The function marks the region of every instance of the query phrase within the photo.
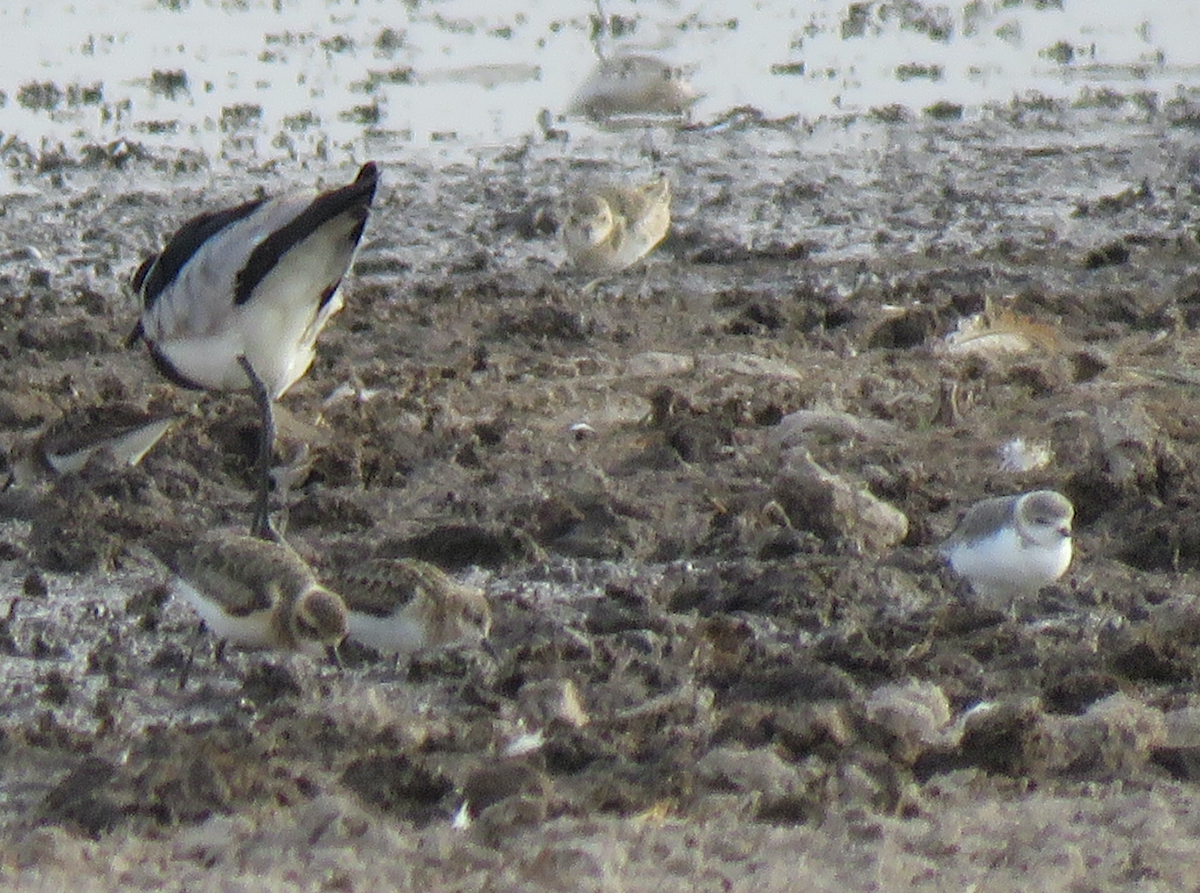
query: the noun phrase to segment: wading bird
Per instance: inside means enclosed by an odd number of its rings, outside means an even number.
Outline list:
[[[352,262],[362,236],[379,179],[378,167],[369,161],[351,184],[318,194],[303,192],[254,201],[191,218],[169,239],[163,251],[145,260],[132,279],[142,302],[142,315],[126,343],[146,342],[156,366],[168,379],[193,390],[251,390],[259,411],[262,433],[257,464],[257,488],[251,531],[256,537],[275,538],[269,519],[270,466],[275,436],[273,405],[308,369],[313,361],[316,337],[344,303],[338,289]]]

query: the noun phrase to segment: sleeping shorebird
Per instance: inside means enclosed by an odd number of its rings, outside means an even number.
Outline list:
[[[664,239],[670,227],[670,182],[664,175],[647,184],[629,188],[610,186],[602,187],[575,200],[562,227],[564,243],[572,264],[581,271],[595,275],[609,275],[620,272],[645,256]]]
[[[352,184],[315,195],[309,192],[251,201],[229,209],[201,214],[181,226],[160,253],[147,259],[134,275],[133,286],[142,299],[143,311],[127,345],[144,340],[158,369],[171,380],[187,388],[213,390],[252,390],[259,410],[262,430],[252,534],[273,537],[269,516],[269,477],[274,437],[273,403],[307,372],[314,357],[316,337],[344,303],[338,289],[353,260],[367,221],[379,174],[375,163],[366,163]]]
[[[1072,559],[1072,526],[1074,508],[1066,497],[1054,491],[1040,490],[1019,495],[986,499],[972,506],[941,549],[954,571],[968,580],[973,590],[982,598],[1013,600],[1028,595],[1057,580],[1065,573]]]
[[[486,597],[478,588],[458,582],[433,565],[416,559],[373,559],[350,567],[332,578],[348,609],[347,637],[386,655],[394,655],[401,661],[422,648],[481,643],[490,633],[491,613]]]
[[[174,414],[148,412],[128,403],[114,403],[106,405],[86,407],[67,413],[46,427],[33,441],[17,447],[12,454],[10,484],[26,485],[41,477],[79,473],[96,454],[107,452],[118,463],[135,466],[180,418]]]
[[[219,650],[227,641],[244,647],[290,650],[312,655],[332,653],[347,634],[347,609],[341,597],[322,585],[309,565],[287,544],[229,531],[218,531],[191,543],[185,535],[167,536],[149,543],[151,550],[177,575],[173,589],[190,603],[218,641]]]
[[[625,54],[602,60],[596,65],[571,102],[568,113],[603,121],[624,116],[668,116],[683,117],[700,96],[686,79],[682,70],[652,56],[641,54]]]

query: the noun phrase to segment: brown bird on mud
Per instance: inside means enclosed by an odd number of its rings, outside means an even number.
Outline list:
[[[331,578],[347,607],[347,634],[349,638],[368,646],[382,654],[404,659],[421,649],[466,643],[477,644],[487,639],[491,624],[491,610],[483,592],[476,587],[460,583],[432,564],[414,559],[383,559],[371,560],[351,566]]]
[[[670,183],[665,175],[650,182],[634,187],[604,186],[578,198],[572,204],[562,230],[565,247],[572,263],[580,271],[595,275],[611,275],[627,268],[652,251],[668,234],[671,218],[671,202]]]
[[[194,541],[194,537],[186,531],[169,531],[148,541],[149,549],[177,575],[173,590],[186,599],[222,645],[227,642],[253,648],[270,648],[312,654],[332,653],[347,634],[347,609],[341,597],[321,584],[312,568],[288,545],[221,529]]]
[[[170,413],[150,412],[124,402],[82,407],[68,412],[45,427],[33,440],[15,446],[10,452],[11,476],[5,487],[14,484],[22,486],[50,477],[78,473],[98,454],[107,453],[118,463],[135,467],[144,456],[179,420],[180,416]]]
[[[700,96],[686,79],[683,71],[654,56],[642,54],[624,54],[599,61],[571,102],[569,114],[582,115],[601,122],[626,116],[684,116]]]

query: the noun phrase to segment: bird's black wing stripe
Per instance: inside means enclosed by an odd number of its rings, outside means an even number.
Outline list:
[[[139,319],[130,333],[124,340],[124,348],[131,349],[137,345],[144,336],[144,329],[142,321]]]
[[[151,343],[150,350],[152,360],[157,370],[170,382],[188,390],[203,390],[204,386],[184,376],[156,346]],[[141,335],[140,329],[134,333]]]
[[[248,216],[264,203],[260,198],[229,209],[201,214],[186,222],[172,237],[164,250],[150,266],[143,265],[134,277],[135,289],[140,286],[144,307],[150,308],[162,293],[173,281],[182,269],[207,241],[227,227]]]
[[[249,300],[254,290],[279,262],[288,251],[321,228],[326,223],[345,214],[357,216],[357,223],[348,242],[352,246],[357,244],[362,235],[378,181],[378,168],[373,162],[368,162],[361,169],[355,181],[347,186],[321,194],[302,212],[286,225],[267,236],[252,252],[246,264],[237,276],[234,303],[239,306]],[[328,295],[322,294],[322,301],[328,300]]]
[[[143,284],[148,273],[160,256],[156,254],[146,258],[139,267],[133,276],[131,282],[134,293],[140,293]]]

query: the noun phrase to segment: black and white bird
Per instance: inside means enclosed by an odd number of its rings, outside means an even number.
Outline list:
[[[262,428],[252,534],[273,539],[269,516],[269,472],[275,434],[272,404],[305,374],[313,361],[317,336],[344,303],[338,289],[353,260],[364,231],[379,178],[377,164],[368,161],[351,184],[321,193],[303,192],[252,201],[231,208],[201,214],[188,221],[171,237],[162,251],[146,260],[133,277],[133,287],[142,300],[142,314],[127,342],[129,346],[145,340],[156,366],[168,378],[186,388],[210,390],[251,390],[258,406]]]

